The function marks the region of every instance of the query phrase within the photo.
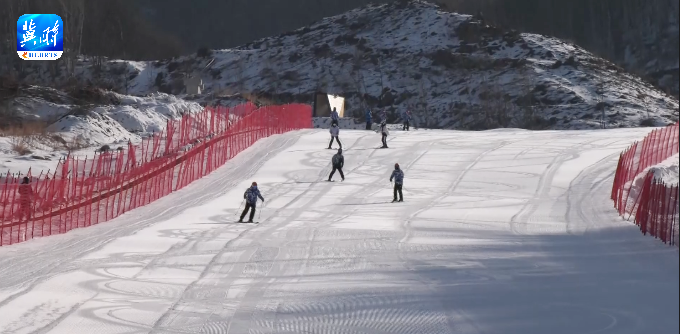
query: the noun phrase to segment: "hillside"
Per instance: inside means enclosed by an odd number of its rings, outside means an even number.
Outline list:
[[[679,4],[678,0],[601,0],[595,1],[587,0],[442,0],[449,8],[468,13],[482,12],[487,21],[528,32],[540,33],[575,41],[579,45],[588,50],[620,65],[629,71],[644,77],[658,87],[677,97],[679,88],[678,66],[679,54],[679,33],[680,29]]]
[[[641,75],[663,90],[678,97],[678,0],[571,0],[432,0],[445,5],[448,11],[470,14],[483,13],[486,20],[502,26],[528,32],[549,35],[573,41],[578,45],[623,67],[630,72]],[[274,35],[306,25],[324,17],[332,16],[369,3],[386,3],[392,0],[288,0],[284,2],[272,0],[234,1],[225,2],[208,0],[189,2],[182,0],[142,0],[136,2],[148,20],[156,24],[165,32],[180,38],[187,52],[194,52],[201,46],[218,49],[235,47],[256,39]],[[235,34],[223,33],[226,31],[239,31]],[[176,25],[178,19],[186,24]],[[242,15],[254,12],[258,15]]]
[[[183,73],[202,73],[206,93],[224,97],[244,92],[280,102],[296,101],[310,103],[314,90],[347,96],[349,112],[361,117],[366,107],[387,109],[391,120],[396,119],[399,112],[409,109],[414,111],[417,124],[422,127],[466,129],[505,127],[565,129],[600,128],[603,114],[608,127],[662,126],[678,120],[678,101],[609,62],[595,56],[583,49],[551,37],[505,31],[481,23],[470,16],[442,11],[435,5],[423,2],[411,2],[404,4],[370,5],[319,21],[309,26],[280,35],[259,40],[236,49],[221,50],[155,62],[128,62],[112,60],[105,63],[100,77],[94,78],[93,63],[83,58],[76,66],[79,79],[102,83],[132,94],[144,94],[158,90],[181,95]],[[34,72],[27,79],[39,83],[47,79]]]

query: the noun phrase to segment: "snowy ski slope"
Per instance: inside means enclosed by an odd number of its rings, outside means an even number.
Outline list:
[[[431,131],[393,132],[389,139],[390,149],[376,151],[380,136],[368,131],[344,131],[341,135],[346,151],[346,182],[325,183],[333,150],[326,150],[328,130],[306,130],[274,136],[257,143],[216,172],[182,190],[107,223],[0,249],[0,331],[4,334],[35,333],[395,333],[515,333],[519,334],[602,333],[677,333],[679,306],[678,250],[641,235],[635,226],[619,219],[608,197],[619,152],[634,140],[642,138],[649,129],[618,129],[593,131],[544,131],[498,130],[481,132]],[[258,225],[234,223],[244,189],[255,179],[267,200]],[[389,176],[395,161],[405,170],[405,203],[391,203]]]

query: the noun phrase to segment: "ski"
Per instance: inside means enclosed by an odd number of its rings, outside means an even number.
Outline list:
[[[336,182],[333,180],[325,180],[325,182]]]
[[[259,222],[241,222],[237,221],[237,223],[244,224],[259,224]]]

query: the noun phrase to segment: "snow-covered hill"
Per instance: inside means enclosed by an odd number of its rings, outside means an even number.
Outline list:
[[[568,129],[599,128],[603,115],[608,127],[634,127],[642,125],[665,125],[678,120],[678,101],[616,66],[578,47],[554,38],[533,34],[519,34],[484,25],[470,16],[442,11],[436,5],[416,1],[405,4],[368,5],[288,33],[256,41],[237,49],[221,50],[164,61],[142,62],[109,61],[104,64],[105,79],[93,77],[93,63],[83,59],[76,70],[80,79],[100,82],[134,94],[145,94],[159,90],[175,94],[183,93],[183,79],[186,73],[201,74],[207,95],[222,96],[245,93],[280,102],[296,101],[310,103],[313,92],[320,91],[347,96],[347,114],[361,116],[366,107],[387,109],[392,121],[405,109],[412,109],[420,127],[471,129],[507,127]],[[42,80],[36,72],[28,77],[38,83]]]
[[[135,143],[144,137],[164,129],[168,119],[176,119],[187,113],[194,113],[204,109],[200,104],[183,100],[171,95],[158,93],[143,97],[128,96],[96,89],[79,89],[66,92],[44,87],[30,86],[19,88],[4,99],[2,126],[0,130],[0,171],[26,172],[28,168],[52,167],[54,161],[70,152],[76,155],[92,155],[94,150],[108,144],[113,149],[115,144],[125,145],[129,140]]]

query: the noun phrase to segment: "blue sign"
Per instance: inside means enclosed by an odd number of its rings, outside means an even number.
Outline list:
[[[63,22],[60,16],[53,14],[24,14],[17,20],[17,52],[20,58],[24,60],[55,60],[60,58],[63,52]]]

